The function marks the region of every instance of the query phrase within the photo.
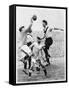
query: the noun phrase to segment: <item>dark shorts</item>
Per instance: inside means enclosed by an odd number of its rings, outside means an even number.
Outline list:
[[[53,41],[52,37],[48,37],[47,39],[46,37],[45,44],[45,45],[48,50],[51,45],[52,45]]]

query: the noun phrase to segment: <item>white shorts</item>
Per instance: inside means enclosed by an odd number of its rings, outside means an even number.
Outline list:
[[[33,57],[32,56],[31,66],[38,67],[39,67],[39,64],[35,61],[37,60]]]
[[[32,53],[30,48],[26,45],[24,45],[21,47],[21,51],[22,50],[25,52],[29,55],[31,55],[31,53]]]

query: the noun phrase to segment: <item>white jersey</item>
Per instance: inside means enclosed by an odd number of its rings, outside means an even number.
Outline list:
[[[44,46],[41,44],[37,44],[39,43],[35,42],[33,44],[35,48],[39,49],[39,50]]]
[[[36,42],[34,42],[33,45],[34,46],[33,51],[34,56],[30,59],[32,59],[32,65],[34,62],[35,66],[35,67],[39,66],[39,62],[38,64],[36,60],[40,59],[42,63],[43,61],[42,57],[41,59],[41,53],[40,55],[41,51],[41,50],[44,45],[45,44],[39,44]]]
[[[23,54],[24,52],[25,54],[28,53],[26,54],[31,55],[32,54],[31,49],[26,45],[24,45],[20,48]]]
[[[25,43],[26,45],[27,37],[27,32],[26,34],[24,29],[21,33],[20,31],[20,47],[22,47]]]
[[[20,46],[25,45],[27,42],[27,35],[28,37],[27,33],[28,35],[29,31],[33,31],[31,29],[32,25],[31,23],[27,29],[24,28],[22,32],[20,32]],[[30,33],[31,33],[32,32],[30,32]]]
[[[50,30],[54,29],[49,27],[46,32],[45,35],[46,33],[46,37],[52,37],[52,31]],[[44,29],[46,29],[45,27]]]
[[[39,56],[39,51],[42,49],[43,45],[41,44],[37,44],[39,43],[35,42],[32,44],[34,47],[33,49],[34,57],[36,60]]]
[[[52,30],[50,33],[50,28],[46,33],[46,37],[52,37]]]

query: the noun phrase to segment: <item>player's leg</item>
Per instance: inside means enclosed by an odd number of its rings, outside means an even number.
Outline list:
[[[47,62],[50,66],[50,61],[49,60],[50,56],[48,52],[48,49],[46,48],[44,48],[45,56]]]
[[[28,62],[29,64],[28,69],[32,68],[31,67],[31,56],[29,56]]]
[[[27,69],[27,60],[29,57],[29,55],[26,55],[24,58],[24,69]]]
[[[41,66],[43,71],[44,71],[44,75],[47,76],[47,72],[45,67],[41,62],[39,59],[39,65]]]

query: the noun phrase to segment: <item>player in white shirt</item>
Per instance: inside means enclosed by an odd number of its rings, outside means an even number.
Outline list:
[[[40,66],[44,72],[44,75],[47,76],[47,72],[44,64],[43,63],[43,58],[41,58],[41,56],[39,54],[44,46],[44,44],[41,44],[41,39],[40,41],[39,37],[37,37],[37,42],[32,43],[30,47],[31,49],[33,46],[32,54],[33,52],[33,56],[30,58],[32,59],[31,62],[34,63],[37,71],[40,71]],[[29,71],[29,76],[31,76],[31,71]],[[33,64],[30,66],[33,67]],[[30,68],[30,70],[31,70],[31,69]]]
[[[32,29],[33,22],[37,20],[37,16],[35,15],[33,15],[31,19],[30,24],[26,30],[24,26],[23,26],[19,28],[20,36],[20,41],[19,46],[20,52],[22,49],[25,54],[24,55],[25,57],[26,51],[29,55],[30,50],[28,46],[27,45],[27,36],[30,35],[31,36],[32,31],[31,27]],[[25,63],[24,65],[26,70],[26,68],[27,64]]]
[[[29,35],[31,35],[32,31],[33,22],[37,20],[37,16],[35,15],[33,15],[30,21],[30,23],[27,29],[26,30],[24,26],[22,26],[19,28],[20,36],[20,47],[24,45],[25,44],[26,44],[27,39],[27,35],[31,34]]]

